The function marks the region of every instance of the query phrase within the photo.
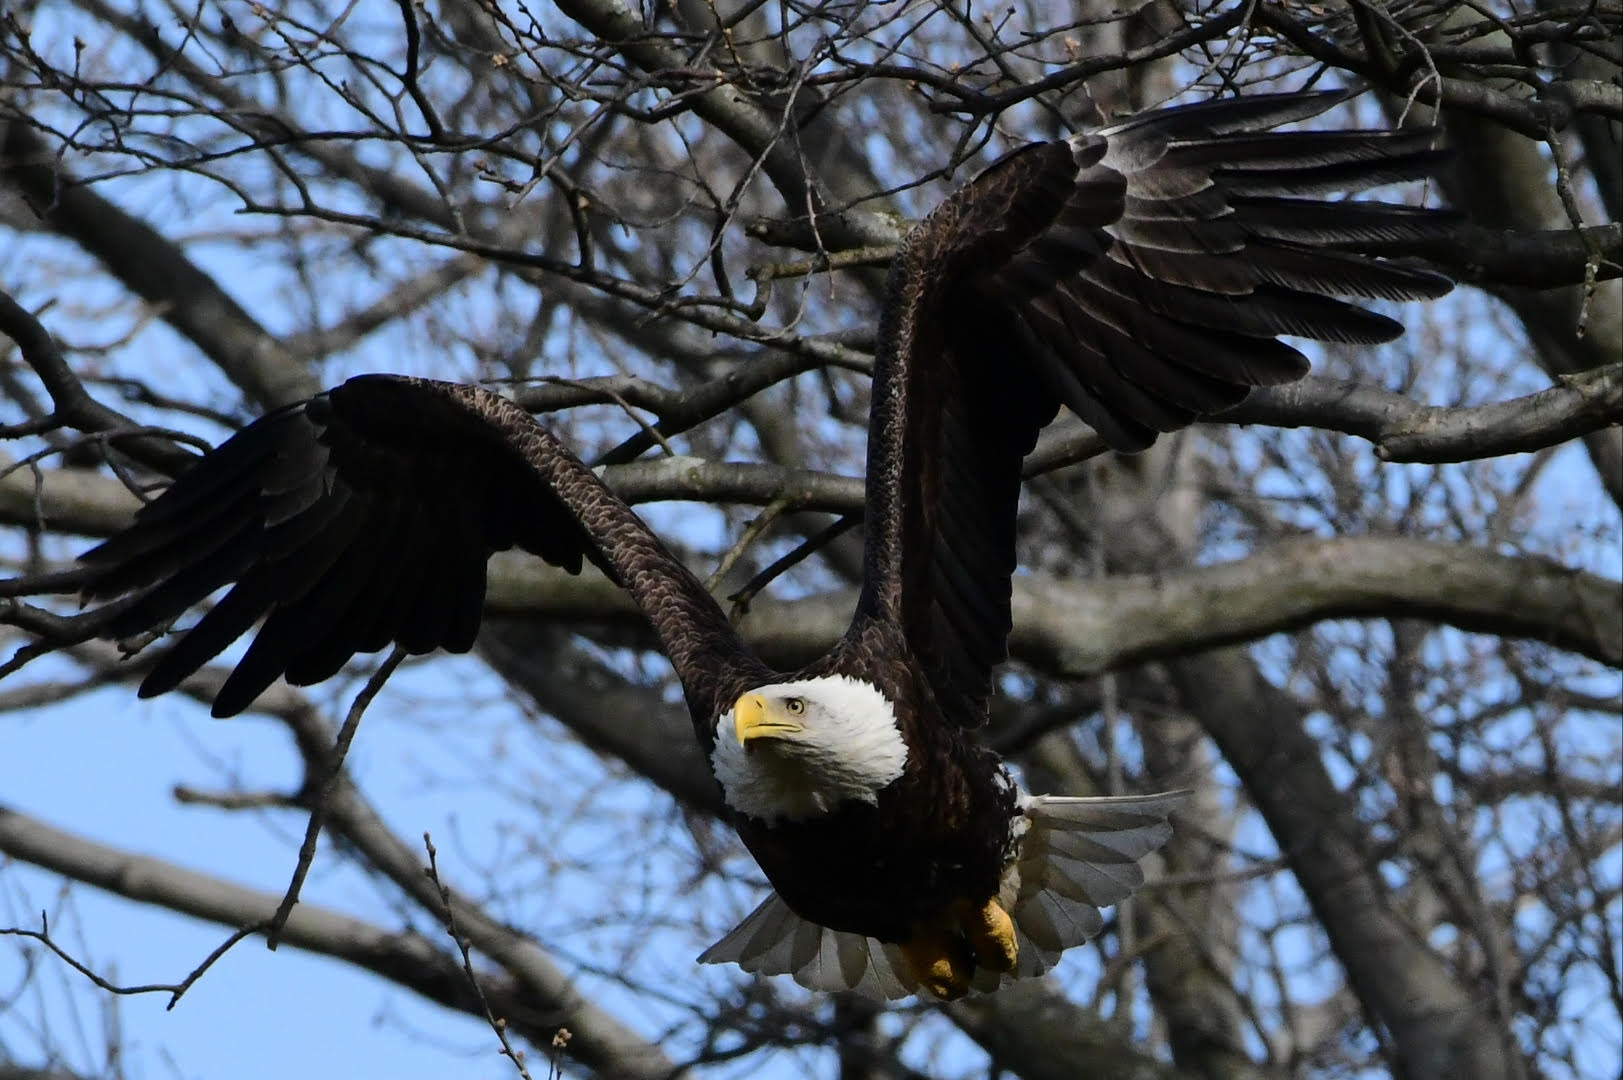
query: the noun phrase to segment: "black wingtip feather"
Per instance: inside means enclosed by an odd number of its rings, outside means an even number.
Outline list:
[[[263,575],[256,576],[250,571],[198,623],[182,634],[176,643],[169,646],[143,680],[140,689],[140,697],[153,697],[173,689],[244,634],[258,618],[267,602],[265,594],[268,584]]]
[[[219,588],[235,582],[226,595],[189,630],[181,631],[142,681],[139,694],[151,697],[172,689],[265,619],[215,699],[214,716],[234,715],[250,706],[279,677],[304,685],[330,677],[358,652],[374,652],[396,642],[415,654],[442,647],[465,652],[476,640],[490,553],[519,543],[546,559],[577,573],[586,559],[611,569],[612,561],[577,513],[608,515],[621,536],[652,559],[663,551],[646,531],[625,537],[626,523],[637,521],[587,470],[518,408],[489,392],[397,376],[360,376],[318,397],[268,414],[204,457],[140,513],[131,527],[84,554],[90,599],[137,594],[108,625],[107,634],[129,638],[175,619]],[[722,614],[690,605],[716,640],[736,641]],[[677,584],[698,594],[697,581]]]

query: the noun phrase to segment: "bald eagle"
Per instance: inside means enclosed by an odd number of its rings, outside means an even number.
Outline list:
[[[241,712],[277,677],[306,686],[333,676],[353,655],[383,649],[468,651],[478,633],[489,555],[516,546],[573,573],[589,561],[634,598],[673,665],[732,823],[773,887],[765,902],[699,959],[888,999],[923,991],[943,1000],[1040,972],[1102,927],[1100,911],[1142,884],[1138,860],[1164,842],[1179,793],[1109,798],[1051,798],[1022,792],[1001,760],[970,735],[985,720],[996,666],[1006,658],[1022,459],[1063,405],[1123,452],[1241,401],[1250,389],[1298,379],[1308,362],[1278,335],[1347,343],[1385,342],[1401,334],[1399,323],[1342,299],[1412,300],[1444,294],[1446,278],[1373,255],[1377,246],[1432,236],[1447,225],[1439,212],[1337,196],[1428,174],[1438,162],[1430,131],[1278,131],[1345,98],[1344,94],[1253,96],[1164,109],[1067,138],[1021,146],[959,189],[910,232],[892,264],[878,333],[868,444],[864,581],[851,627],[828,654],[798,672],[775,672],[753,655],[700,581],[587,466],[521,407],[482,388],[370,374],[258,419],[202,458],[117,535],[85,554],[91,598],[124,598],[106,633],[120,639],[164,626],[224,585],[233,587],[149,669],[140,695],[163,694],[264,620],[213,702],[216,717]]]

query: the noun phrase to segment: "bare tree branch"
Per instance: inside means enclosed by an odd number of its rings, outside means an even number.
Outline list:
[[[7,808],[0,808],[0,852],[126,898],[177,911],[230,928],[269,922],[282,897],[246,888],[160,860],[128,853],[52,827]],[[562,992],[537,997],[535,982],[487,975],[481,988],[495,1011],[538,1047],[548,1045],[560,1025],[572,1031],[569,1049],[571,1058],[608,1076],[672,1078],[673,1066],[658,1049],[638,1038],[621,1022],[572,993],[556,967],[535,945],[510,936],[504,952],[524,958],[521,967]],[[410,930],[385,929],[305,901],[291,910],[283,929],[283,940],[299,949],[341,959],[414,990],[425,998],[475,1016],[482,1014],[474,990],[467,984],[460,959]]]
[[[1557,376],[1554,387],[1509,401],[1473,407],[1422,406],[1403,396],[1362,384],[1319,377],[1256,392],[1241,405],[1223,415],[1231,421],[1273,424],[1282,427],[1310,426],[1352,434],[1369,440],[1383,459],[1398,462],[1449,462],[1475,460],[1545,448],[1623,424],[1623,363],[1613,363],[1583,373]]]
[[[167,238],[79,183],[36,133],[14,119],[0,125],[0,183],[16,186],[42,221],[74,241],[105,264],[126,286],[158,308],[164,318],[196,344],[260,407],[269,407],[311,395],[318,389],[309,371],[285,351],[267,331]]]

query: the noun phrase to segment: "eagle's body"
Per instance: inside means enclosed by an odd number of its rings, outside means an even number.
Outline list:
[[[1165,840],[1176,794],[1081,800],[1026,795],[971,733],[986,717],[994,667],[1006,658],[1021,461],[1062,406],[1123,451],[1240,401],[1251,388],[1300,377],[1307,361],[1278,334],[1352,343],[1391,340],[1402,327],[1339,298],[1417,299],[1446,292],[1447,281],[1372,254],[1447,226],[1433,211],[1328,196],[1427,174],[1438,160],[1425,132],[1274,132],[1329,108],[1336,95],[1249,97],[1155,112],[1098,131],[1018,149],[956,192],[911,233],[893,264],[879,329],[869,431],[864,583],[851,629],[829,654],[799,673],[772,672],[746,646],[701,583],[581,461],[512,401],[476,388],[402,377],[364,376],[249,424],[138,513],[135,525],[85,555],[92,597],[130,596],[107,627],[117,637],[164,626],[226,583],[234,588],[160,658],[142,683],[143,696],[169,690],[264,618],[264,625],[215,698],[216,716],[242,711],[276,677],[306,685],[329,677],[359,651],[470,649],[477,632],[489,553],[516,545],[572,572],[590,561],[633,596],[672,662],[732,821],[775,892],[703,958],[889,998],[924,988],[943,998],[1039,972],[1102,926],[1099,912],[1142,882],[1137,861]]]
[[[907,942],[918,927],[939,921],[959,899],[979,905],[997,896],[1013,844],[1012,825],[1017,817],[1014,785],[995,758],[972,760],[987,752],[958,739],[960,746],[947,748],[939,762],[952,769],[949,776],[941,767],[908,771],[873,802],[848,801],[825,816],[770,824],[748,817],[735,819],[739,834],[781,898],[803,919],[831,929],[893,943]]]
[[[804,919],[830,928],[894,943],[905,942],[918,925],[935,922],[956,899],[983,902],[997,895],[1013,842],[1011,831],[1018,816],[1015,786],[997,755],[977,743],[965,730],[943,722],[911,665],[886,646],[884,630],[876,628],[844,642],[829,657],[779,682],[788,686],[821,679],[851,679],[874,688],[885,700],[891,715],[880,717],[878,725],[893,724],[900,745],[915,763],[876,793],[873,801],[850,798],[820,813],[790,813],[776,817],[740,813],[733,793],[723,788],[739,834],[781,897]]]

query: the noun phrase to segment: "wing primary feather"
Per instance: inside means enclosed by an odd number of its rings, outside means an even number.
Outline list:
[[[320,538],[329,545],[321,557],[328,559],[326,566],[307,565],[309,579],[302,589],[284,591],[245,654],[218,693],[213,706],[217,716],[230,716],[247,707],[279,676],[298,686],[321,680],[297,678],[300,666],[313,650],[317,650],[344,625],[342,615],[367,579],[364,571],[374,558],[369,539],[359,528],[366,521],[366,508],[352,500],[344,502],[346,512]],[[337,666],[320,677],[331,676]],[[347,652],[339,665],[353,652]]]
[[[266,574],[250,570],[204,616],[164,653],[143,680],[139,688],[139,696],[146,698],[167,692],[216,656],[250,628],[269,606],[274,587]]]
[[[223,543],[194,563],[180,566],[171,577],[154,585],[134,603],[108,622],[101,632],[114,640],[136,636],[150,630],[166,626],[192,606],[248,570],[261,553],[259,537],[248,535],[235,537],[236,543]]]
[[[296,404],[271,412],[236,432],[218,447],[201,457],[156,499],[137,512],[137,520],[155,524],[184,517],[200,506],[214,501],[221,492],[235,494],[243,490],[242,478],[259,472],[259,466],[287,436],[286,428],[303,422],[304,405]],[[114,540],[100,547],[112,545],[116,551]]]
[[[1363,160],[1350,160],[1288,170],[1272,168],[1224,168],[1216,173],[1221,187],[1235,197],[1322,196],[1430,178],[1450,159],[1448,151],[1436,150],[1415,153],[1374,163]],[[1440,217],[1456,220],[1453,215],[1444,214]]]
[[[1455,218],[1424,208],[1398,204],[1350,200],[1331,202],[1301,198],[1237,196],[1230,200],[1234,210],[1234,220],[1255,238],[1301,244],[1375,244],[1420,240],[1446,233],[1455,227]]]
[[[80,559],[93,573],[83,590],[87,599],[98,599],[126,594],[171,578],[236,540],[257,521],[252,492],[221,493],[222,497],[198,514],[158,520],[137,518],[132,527],[84,553]]]

